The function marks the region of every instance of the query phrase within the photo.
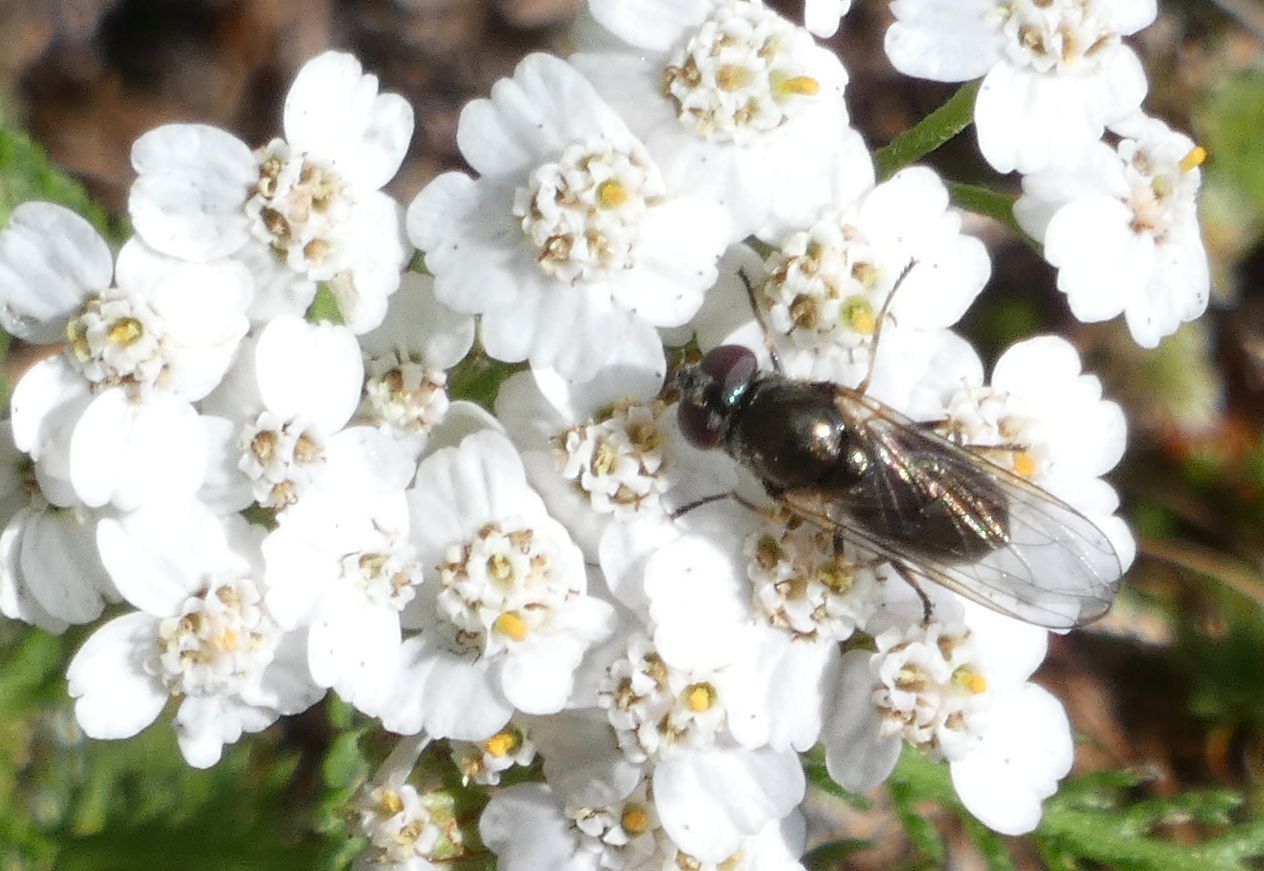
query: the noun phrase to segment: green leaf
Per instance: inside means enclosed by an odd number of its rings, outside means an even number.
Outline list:
[[[846,867],[846,860],[854,854],[868,847],[870,842],[859,839],[846,839],[822,844],[807,852],[802,859],[802,864],[810,871],[832,871],[836,869]]]
[[[317,292],[305,315],[307,321],[314,323],[327,322],[339,325],[344,324],[344,319],[337,301],[328,284],[322,282],[318,286]]]
[[[104,235],[109,236],[109,222],[103,210],[93,201],[82,184],[52,164],[45,151],[28,136],[0,120],[0,226],[6,225],[11,210],[23,201],[43,200],[60,204],[82,215]]]
[[[952,139],[973,122],[973,112],[979,86],[979,81],[966,83],[945,103],[908,130],[903,132],[887,145],[875,151],[878,178],[883,181],[899,170],[914,163]]]
[[[1230,177],[1232,187],[1245,196],[1260,214],[1264,214],[1264,162],[1260,158],[1260,131],[1264,129],[1264,73],[1257,68],[1224,81],[1204,104],[1200,113],[1198,126],[1209,155],[1207,172]]]

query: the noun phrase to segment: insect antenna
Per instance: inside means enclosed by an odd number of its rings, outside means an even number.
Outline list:
[[[738,269],[738,275],[745,288],[753,315],[759,325],[775,371],[780,374],[785,374],[779,354],[776,348],[770,331],[764,319],[763,314],[756,300],[753,285],[743,269]]]
[[[913,258],[904,268],[891,289],[880,310],[877,319],[872,341],[868,371],[856,388],[857,392],[861,394],[866,394],[874,372],[878,348],[882,330],[893,299],[901,286],[918,261]]]

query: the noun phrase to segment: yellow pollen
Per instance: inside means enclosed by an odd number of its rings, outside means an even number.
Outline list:
[[[239,633],[229,630],[222,633],[217,640],[217,647],[223,651],[233,651],[238,648],[240,640]]]
[[[788,78],[778,83],[775,91],[780,95],[815,96],[819,93],[820,87],[819,81],[809,76],[802,75]]]
[[[869,301],[861,296],[853,296],[844,301],[842,309],[842,319],[845,324],[857,333],[866,336],[871,336],[876,332],[877,323],[873,308]]]
[[[707,684],[696,684],[686,689],[685,698],[687,707],[696,714],[709,710],[714,703],[715,697],[714,690]]]
[[[305,259],[309,262],[316,263],[323,261],[329,254],[332,248],[331,244],[327,240],[321,239],[313,239],[305,245],[303,251]]]
[[[751,79],[751,73],[747,68],[733,64],[725,64],[716,69],[715,78],[717,86],[724,91],[734,91],[748,84]]]
[[[967,666],[962,666],[954,671],[952,678],[953,683],[972,694],[977,695],[987,691],[989,682],[983,676]]]
[[[638,805],[629,805],[623,812],[620,822],[623,829],[631,835],[643,834],[649,827],[650,819],[646,810]]]
[[[607,476],[614,472],[617,466],[618,456],[617,448],[608,441],[603,441],[595,448],[591,465],[591,469],[594,474],[600,476]]]
[[[112,343],[126,347],[130,346],[140,339],[144,333],[144,328],[140,321],[131,317],[123,317],[113,322],[107,332],[107,337]]]
[[[599,185],[596,192],[598,204],[604,208],[617,208],[625,204],[629,198],[628,190],[622,183],[614,179],[608,179]]]
[[[1188,172],[1202,165],[1205,161],[1208,155],[1206,149],[1199,145],[1190,150],[1182,159],[1179,164],[1179,167],[1182,172]]]
[[[398,793],[393,790],[386,789],[382,791],[379,806],[382,815],[393,816],[402,811],[404,806],[401,798]]]
[[[529,634],[527,624],[517,613],[507,612],[498,616],[493,625],[496,631],[516,642],[523,642]]]
[[[1014,456],[1012,465],[1014,473],[1021,477],[1026,478],[1030,478],[1037,472],[1037,462],[1030,452],[1026,451],[1017,451]]]
[[[484,747],[488,754],[496,758],[503,758],[517,749],[520,745],[519,735],[513,730],[504,730],[493,736],[485,742]]]
[[[495,553],[488,558],[487,563],[487,572],[492,579],[502,583],[510,580],[513,574],[513,570],[512,563],[508,555],[501,553]]]

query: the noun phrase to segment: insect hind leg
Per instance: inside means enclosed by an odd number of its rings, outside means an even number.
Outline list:
[[[908,584],[916,593],[921,601],[923,609],[923,626],[928,625],[932,622],[934,611],[933,604],[925,590],[917,580],[915,575],[906,564],[894,561],[890,564],[897,575]]]

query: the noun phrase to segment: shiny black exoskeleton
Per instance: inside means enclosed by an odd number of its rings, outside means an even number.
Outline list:
[[[681,399],[678,414],[683,435],[698,448],[720,447],[760,479],[770,496],[820,506],[815,518],[853,527],[911,556],[967,562],[1008,543],[1008,513],[1005,497],[988,473],[955,460],[940,440],[904,423],[884,418],[882,428],[860,427],[847,413],[849,403],[859,410],[878,405],[837,384],[795,380],[779,374],[759,373],[753,353],[741,346],[720,346],[680,377]]]

